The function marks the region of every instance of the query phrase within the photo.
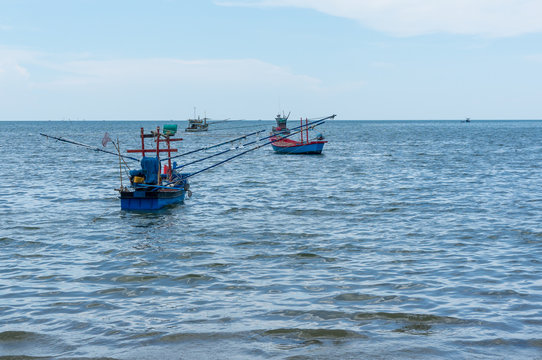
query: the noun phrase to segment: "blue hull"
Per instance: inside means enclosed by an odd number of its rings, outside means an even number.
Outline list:
[[[312,143],[303,145],[293,146],[277,146],[274,144],[272,144],[273,149],[276,153],[287,154],[321,154],[325,143]]]
[[[135,191],[121,192],[121,210],[141,210],[145,211],[152,210],[158,210],[166,206],[176,204],[184,201],[186,191],[182,190],[177,191],[160,192],[144,191]]]

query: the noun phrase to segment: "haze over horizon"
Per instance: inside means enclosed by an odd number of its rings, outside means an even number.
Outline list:
[[[292,111],[292,118],[338,115],[337,119],[360,120],[453,120],[468,117],[475,119],[541,119],[542,77],[542,2],[537,0],[515,1],[470,0],[440,1],[418,0],[277,0],[201,1],[161,0],[152,1],[54,0],[0,0],[0,120],[171,120],[184,120],[197,112],[216,120],[227,119],[271,120],[278,111]]]

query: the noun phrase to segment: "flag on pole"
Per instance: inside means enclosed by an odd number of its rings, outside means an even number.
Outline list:
[[[107,143],[111,141],[112,141],[112,140],[107,132],[106,132],[102,140],[102,146],[105,147],[106,147]]]

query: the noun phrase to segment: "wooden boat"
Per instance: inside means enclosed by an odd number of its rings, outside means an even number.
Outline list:
[[[181,141],[181,138],[170,138],[176,133],[177,125],[166,125],[162,134],[158,126],[155,132],[145,134],[141,127],[141,149],[127,150],[128,153],[142,153],[141,165],[141,169],[130,171],[130,186],[126,187],[122,186],[118,189],[120,196],[122,210],[157,210],[169,205],[175,204],[184,201],[186,192],[189,192],[188,174],[184,174],[178,173],[175,169],[175,163],[171,164],[171,153],[178,150],[171,148],[170,143],[176,141]],[[161,170],[160,153],[165,152],[168,154],[168,165],[164,166],[163,174]],[[156,143],[156,148],[145,148],[145,138],[152,138]],[[156,157],[146,156],[146,153],[155,153]],[[165,143],[166,148],[159,147],[161,143]]]
[[[281,139],[272,143],[273,150],[277,153],[286,154],[321,154],[324,146],[327,141],[306,141],[308,142],[301,141],[297,141],[289,139]]]
[[[188,125],[186,129],[184,130],[187,132],[201,132],[209,130],[208,129],[208,125],[207,120],[209,119],[205,117],[201,119],[198,115],[198,117],[193,119],[188,119]]]
[[[299,128],[300,139],[298,141],[288,138],[290,131],[286,125],[287,120],[289,116],[279,115],[275,118],[277,126],[272,128],[271,136],[272,145],[274,152],[282,154],[321,154],[324,146],[327,142],[320,133],[313,139],[309,139],[309,126],[308,119],[305,119],[305,124],[303,124],[303,119],[301,119],[301,125]],[[332,119],[337,115],[333,115],[319,120],[323,121],[327,119]]]
[[[287,127],[287,121],[290,115],[290,112],[288,115],[282,114],[282,116],[279,112],[275,118],[275,119],[277,126],[272,128],[272,134],[279,134],[283,135],[286,134],[290,134],[290,130]]]

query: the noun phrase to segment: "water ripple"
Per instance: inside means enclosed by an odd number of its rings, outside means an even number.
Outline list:
[[[265,148],[192,179],[193,196],[180,205],[152,213],[120,212],[114,188],[118,186],[118,159],[44,139],[36,134],[46,132],[98,145],[105,131],[120,136],[127,147],[138,145],[135,122],[56,122],[2,123],[0,140],[30,162],[4,162],[9,179],[18,179],[17,186],[4,186],[0,199],[3,220],[0,230],[0,359],[207,359],[212,358],[277,359],[452,359],[539,358],[542,346],[539,329],[542,324],[542,233],[539,226],[542,215],[541,153],[542,122],[390,122],[335,122],[325,125],[328,140],[324,156],[278,156]],[[226,129],[186,137],[181,146],[187,151],[239,135],[237,130]],[[28,132],[28,144],[5,142]],[[268,127],[271,122],[253,122]]]

